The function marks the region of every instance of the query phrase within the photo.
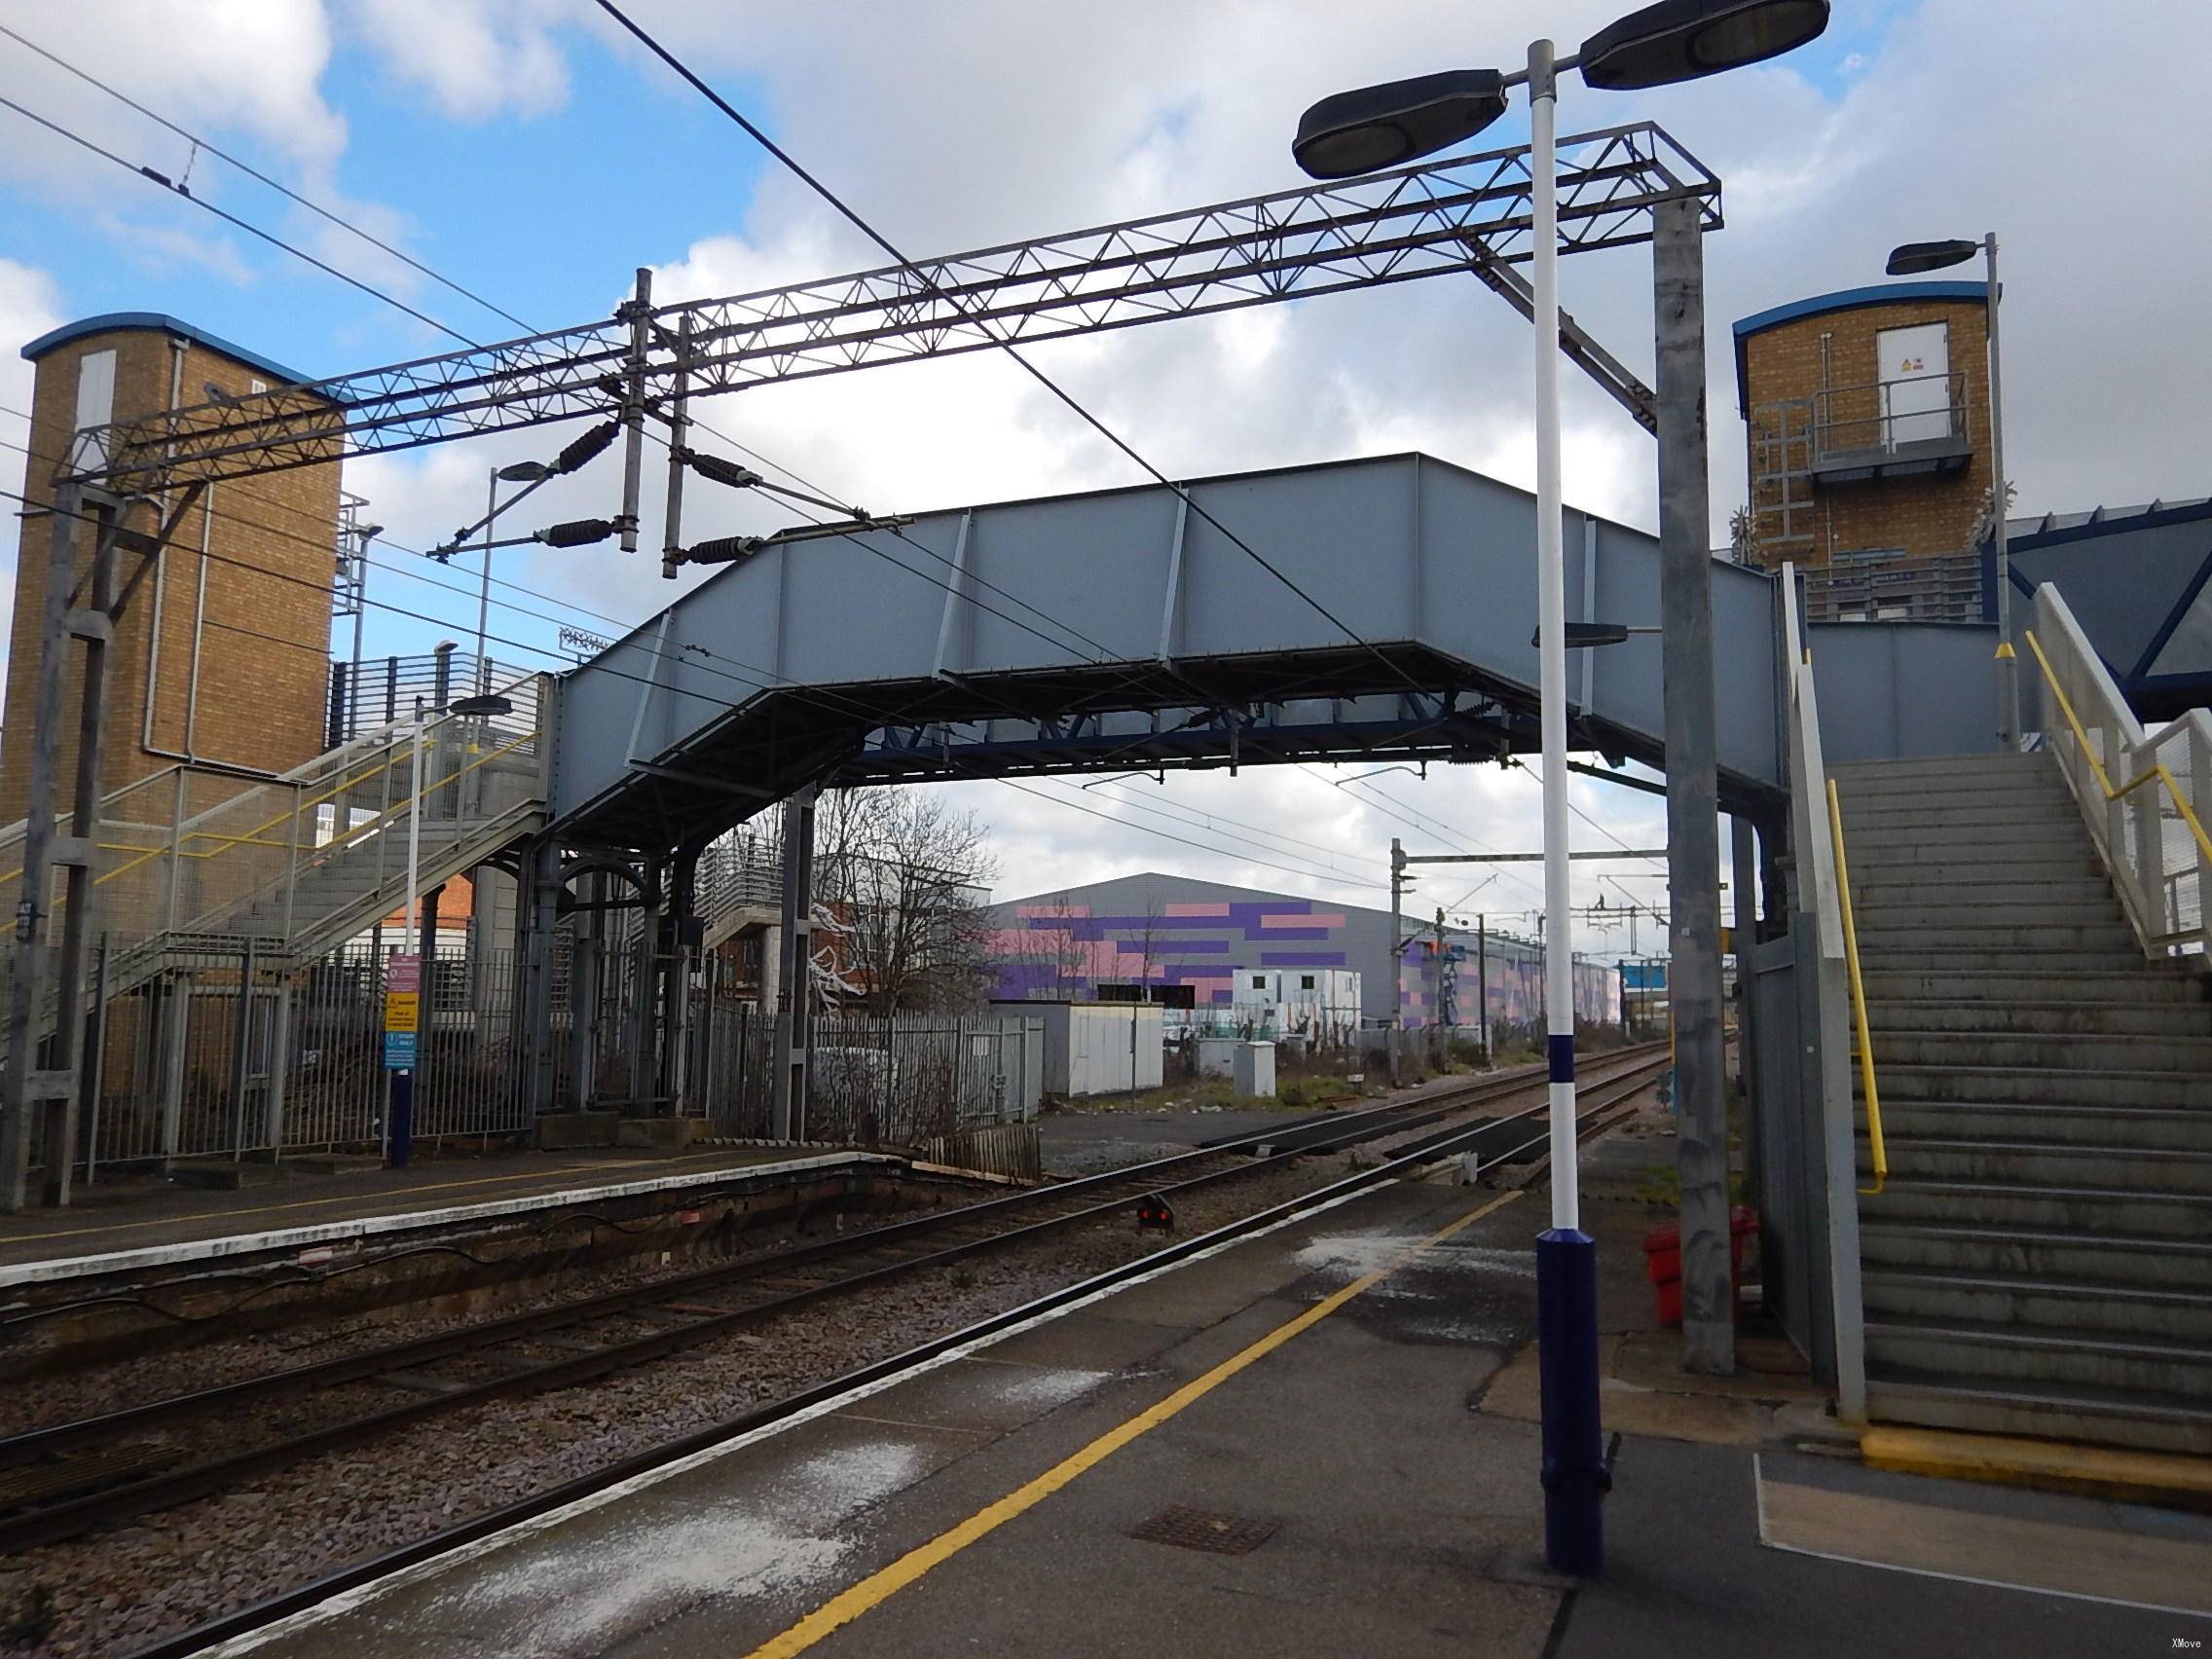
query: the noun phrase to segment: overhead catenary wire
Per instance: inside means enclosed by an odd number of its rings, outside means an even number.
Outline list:
[[[479,344],[469,336],[387,293],[321,260],[259,227],[198,197],[152,167],[132,165],[127,158],[11,99],[0,97],[0,103],[63,138],[191,202],[229,223],[406,314],[470,346]],[[0,24],[0,31],[67,72],[94,86],[171,131],[223,160],[329,221],[345,229],[426,276],[526,330],[530,323],[446,277],[386,242],[226,153],[11,29]],[[1413,680],[1316,601],[1298,584],[1219,521],[1080,403],[1022,356],[1009,342],[998,342],[1024,369],[1131,460],[1189,504],[1198,515],[1352,641],[1364,646],[1413,685]],[[904,266],[913,269],[910,261],[835,198],[733,109],[661,49],[612,7],[607,9],[742,126],[835,205]],[[983,611],[995,615],[1059,650],[1067,648],[1065,642],[1052,640],[1033,626],[898,559],[864,540],[859,544],[874,555]],[[1090,636],[983,577],[971,572],[969,580],[996,592],[1051,625],[1082,641],[1100,654],[1095,660],[1103,662],[1109,654],[1107,647]],[[693,417],[694,425],[780,474],[822,494],[824,488],[720,432],[706,422]],[[887,528],[902,541],[951,570],[952,562],[892,526]],[[434,587],[456,592],[465,591],[387,563],[385,569]],[[554,601],[572,611],[621,628],[619,620],[584,608]],[[501,601],[502,608],[543,620],[560,621],[539,611]],[[559,661],[558,653],[522,642],[500,642]],[[367,605],[395,614],[420,615],[381,601],[363,601]],[[387,540],[387,545],[420,558],[434,559],[434,555]],[[825,522],[795,507],[799,515],[817,524]],[[275,535],[274,527],[255,526]],[[503,582],[497,585],[513,588],[517,585]],[[235,515],[222,515],[243,523]]]
[[[1272,868],[1310,881],[1324,879],[1323,875],[1268,861],[1243,857],[1150,826],[1135,824],[1072,799],[1048,793],[1012,779],[996,780],[1006,787],[1054,805],[1077,811],[1244,865]],[[1335,873],[1333,880],[1365,889],[1381,889],[1384,884]]]
[[[978,318],[911,259],[611,0],[597,0],[601,9],[904,270],[921,280],[930,293],[965,316],[1031,377],[1121,453],[1284,587],[1417,692],[1427,689],[1372,642],[1359,635],[1291,576],[1270,561],[1024,355],[1014,343],[999,334],[987,321]]]
[[[190,130],[6,24],[0,23],[1,34],[203,151],[425,276],[529,333],[536,332],[531,325],[489,299],[460,283],[310,198],[295,191],[200,134]]]
[[[213,205],[151,167],[131,164],[128,159],[15,101],[0,96],[0,103],[84,149],[185,198],[205,210],[396,310],[470,346],[480,344],[469,336],[367,282],[358,279],[247,221]],[[321,206],[204,141],[193,133],[2,24],[0,31],[67,72],[98,88],[167,129],[208,151],[333,223],[353,234],[448,287],[528,331],[530,323],[459,284]],[[1207,522],[1356,644],[1364,645],[1411,684],[1413,681],[1296,583],[1197,503],[1185,492],[1030,362],[1008,342],[998,342],[1030,374],[1131,460],[1182,498]],[[903,265],[912,268],[911,261],[846,206],[726,102],[654,43],[611,5],[607,9],[731,117],[828,200]],[[980,600],[896,559],[864,540],[860,544],[887,562],[1016,627],[1060,650],[1067,648],[1064,642],[1051,640],[1034,627]],[[1095,660],[1103,662],[1110,653],[1101,642],[979,575],[970,575],[976,585],[987,587],[1058,629],[1078,639],[1099,653]],[[822,495],[824,488],[721,433],[706,422],[693,418],[694,424],[732,448],[775,471]],[[952,562],[903,534],[898,527],[888,527],[901,540],[951,570]],[[411,571],[398,571],[433,586],[446,586]],[[613,623],[614,619],[574,607],[578,612]],[[503,604],[503,608],[541,617],[541,613]],[[400,550],[427,559],[434,556],[401,546]],[[798,515],[818,524],[824,522],[796,507]]]
[[[531,334],[538,332],[534,325],[327,208],[291,189],[1,23],[0,32],[168,129],[390,256]],[[191,202],[243,231],[466,345],[481,348],[484,343],[414,308],[390,294],[346,273],[242,218],[213,205],[157,169],[136,164],[53,120],[0,96],[1,103],[73,143]],[[835,494],[789,467],[749,447],[694,415],[690,423],[761,465],[821,496]]]
[[[332,550],[330,544],[303,534],[282,529],[233,511],[216,509],[211,511],[212,517],[244,529],[253,530],[327,552]],[[450,582],[442,581],[418,571],[371,559],[372,566],[403,578],[467,598],[475,597],[471,590]],[[947,592],[955,591],[948,584],[879,549],[861,542],[863,547],[887,563]],[[559,625],[567,625],[565,618],[507,601],[498,601],[499,608],[511,612]],[[990,606],[982,605],[981,608],[1025,631],[1056,649],[1066,649],[1064,643],[1051,638]],[[566,606],[566,602],[556,600],[552,603],[562,605],[578,614],[605,621],[627,632],[636,626],[579,607]],[[444,564],[430,554],[387,538],[380,538],[382,544],[431,563]],[[0,439],[0,446],[18,450],[34,460],[43,460],[58,463],[58,457],[38,452],[5,439]],[[242,564],[240,568],[267,575],[282,577],[284,572],[272,571],[261,566]],[[459,619],[433,619],[439,627],[459,629],[465,626]],[[365,602],[371,607],[408,615],[416,615],[373,600]],[[522,646],[560,660],[557,653],[535,645]],[[336,594],[335,586],[323,590]],[[240,565],[240,561],[221,561]]]
[[[1179,812],[1194,815],[1207,822],[1199,827],[1211,827],[1212,823],[1229,824],[1238,829],[1251,830],[1288,844],[1308,848],[1333,858],[1345,858],[1354,863],[1378,868],[1387,867],[1382,861],[1343,852],[1339,849],[1252,824],[1205,807],[1197,806],[1184,802],[1143,802],[1136,793],[1111,781],[1079,787],[1109,790],[1118,797],[1127,797],[1141,808],[1162,811],[1171,806]]]
[[[461,332],[358,277],[352,276],[275,235],[183,188],[154,168],[137,164],[4,95],[0,95],[0,106],[12,110],[53,133],[195,205],[238,229],[282,250],[368,295],[468,346],[480,344]]]
[[[1331,866],[1323,866],[1313,859],[1290,852],[1252,836],[1219,829],[1216,822],[1197,823],[1169,812],[1164,806],[1132,801],[1123,803],[1130,810],[1161,817],[1180,826],[1208,830],[1217,836],[1257,848],[1278,858],[1293,858],[1314,866],[1313,874],[1336,879],[1359,880],[1363,885],[1382,885]],[[1049,778],[1045,780],[1069,792],[1069,798],[1074,798],[1083,792],[1083,786],[1066,779]],[[1133,828],[1149,830],[1149,826],[1134,823]]]

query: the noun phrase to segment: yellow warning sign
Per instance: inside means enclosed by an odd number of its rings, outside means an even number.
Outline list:
[[[420,992],[392,992],[386,995],[385,1031],[391,1032],[413,1033],[420,1029]]]

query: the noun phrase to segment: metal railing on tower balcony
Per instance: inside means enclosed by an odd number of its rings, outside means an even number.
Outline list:
[[[1812,466],[1817,473],[1919,455],[1963,457],[1970,440],[1969,386],[1963,370],[1825,388],[1813,393],[1810,427]]]

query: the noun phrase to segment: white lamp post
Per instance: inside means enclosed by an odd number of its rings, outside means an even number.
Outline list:
[[[1502,115],[1510,86],[1528,84],[1531,118],[1532,320],[1535,329],[1539,681],[1545,848],[1545,959],[1552,1158],[1552,1228],[1537,1240],[1538,1321],[1547,1560],[1561,1573],[1595,1577],[1604,1564],[1601,1498],[1608,1487],[1599,1405],[1595,1242],[1579,1229],[1567,833],[1565,618],[1559,390],[1556,73],[1575,66],[1589,87],[1630,91],[1694,79],[1781,55],[1820,35],[1828,20],[1828,0],[1660,0],[1593,35],[1576,54],[1559,60],[1548,39],[1530,44],[1526,70],[1508,76],[1494,70],[1451,71],[1337,94],[1313,104],[1301,120],[1292,154],[1306,171],[1320,178],[1351,176],[1417,159],[1469,138]]]

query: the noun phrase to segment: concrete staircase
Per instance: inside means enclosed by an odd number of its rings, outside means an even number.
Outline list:
[[[1890,1168],[1884,1192],[1860,1198],[1869,1411],[1878,1419],[2212,1454],[2212,1001],[2194,965],[2145,959],[2055,761],[2044,756],[1994,756],[1835,767]],[[1861,1104],[1861,1184],[1872,1184]]]

